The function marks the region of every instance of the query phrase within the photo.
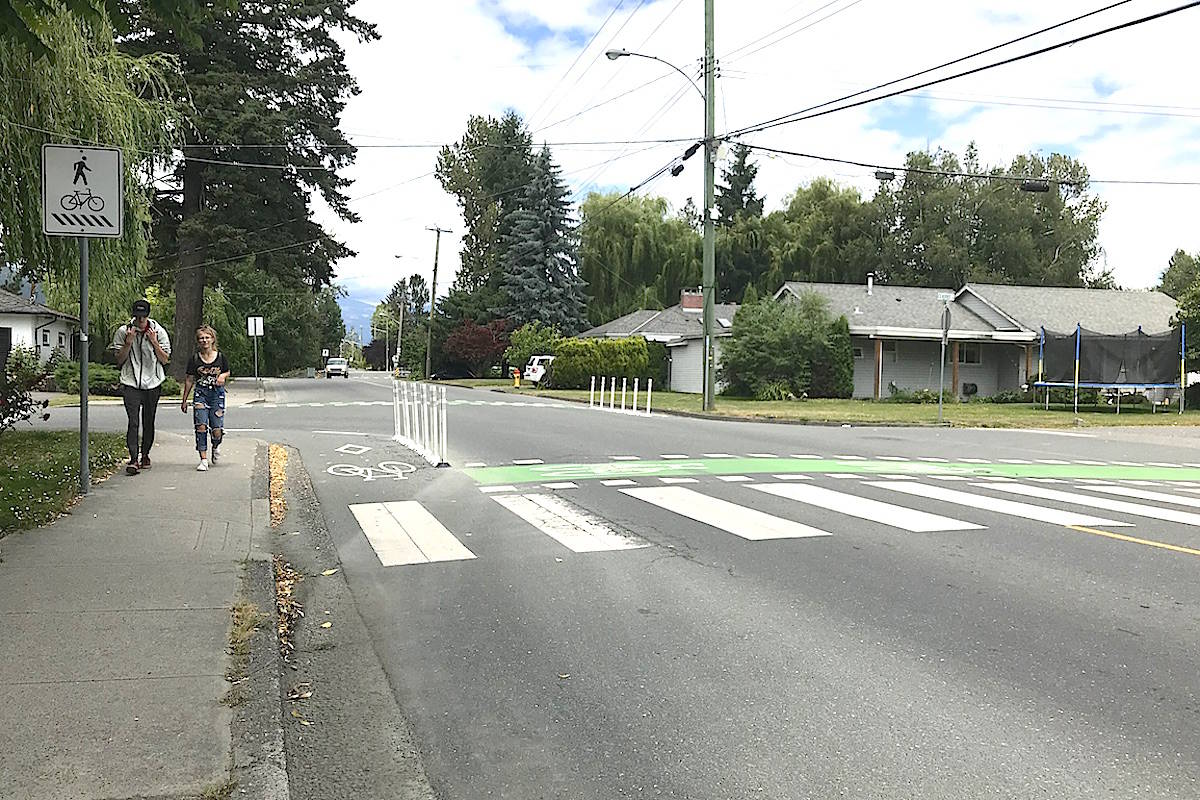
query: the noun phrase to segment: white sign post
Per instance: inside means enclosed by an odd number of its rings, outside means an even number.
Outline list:
[[[123,233],[123,175],[121,150],[114,148],[44,144],[42,150],[42,208],[43,234],[50,236],[71,236],[77,239],[80,263],[80,333],[80,494],[87,494],[90,487],[88,444],[88,297],[89,238],[120,238]]]
[[[263,336],[263,316],[249,316],[247,319],[247,327],[248,335],[253,338],[254,346],[254,365],[256,386],[259,382],[258,349],[258,338]]]

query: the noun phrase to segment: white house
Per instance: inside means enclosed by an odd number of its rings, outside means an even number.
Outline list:
[[[72,358],[77,357],[78,346],[77,342],[78,318],[61,312],[0,288],[0,364],[6,363],[9,354],[15,346],[33,347],[44,364],[57,349]]]
[[[668,389],[678,392],[703,393],[703,338],[702,295],[699,291],[682,290],[680,304],[661,310],[638,310],[580,334],[580,337],[599,338],[624,338],[639,335],[648,341],[663,342],[668,349]],[[716,330],[714,334],[714,351],[716,362],[719,366],[723,341],[729,337],[738,306],[734,304],[715,304]]]

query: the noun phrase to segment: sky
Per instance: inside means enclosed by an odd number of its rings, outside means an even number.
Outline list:
[[[524,118],[537,144],[548,143],[577,202],[591,191],[628,190],[680,154],[686,145],[649,141],[703,137],[703,98],[672,68],[643,58],[605,59],[604,51],[618,47],[663,59],[696,76],[703,53],[703,0],[441,0],[435,3],[359,0],[353,12],[377,26],[382,39],[367,44],[343,37],[347,62],[361,89],[344,110],[342,129],[360,149],[355,164],[342,173],[354,182],[347,192],[361,221],[348,224],[321,210],[318,217],[358,255],[340,262],[337,281],[349,294],[341,303],[348,326],[369,335],[366,319],[397,279],[417,272],[431,279],[436,226],[452,231],[441,236],[437,289],[439,298],[454,279],[463,224],[458,207],[433,176],[437,146],[459,139],[471,114],[498,116],[512,108]],[[1200,7],[1021,61],[871,104],[749,135],[746,143],[881,165],[901,165],[908,151],[943,148],[960,155],[973,140],[984,164],[1006,164],[1021,152],[1063,152],[1084,161],[1107,208],[1100,227],[1101,263],[1124,289],[1153,287],[1174,250],[1200,251],[1200,89],[1194,79],[1194,50],[1200,28]],[[837,98],[965,55],[1111,4],[1116,0],[906,0],[715,0],[715,47],[719,72],[715,98],[718,135]],[[877,183],[870,168],[759,154],[757,188],[769,211],[782,207],[795,188],[824,175],[872,197]],[[1095,16],[926,77],[944,76],[1172,8],[1183,0],[1130,0]],[[693,158],[679,177],[661,176],[639,192],[666,197],[675,209],[702,194],[702,168]],[[1103,181],[1192,181],[1195,185],[1107,183]]]

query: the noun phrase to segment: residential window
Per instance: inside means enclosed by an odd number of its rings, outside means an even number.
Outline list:
[[[858,359],[864,359],[864,349],[860,346],[853,346],[853,358],[857,360]]]
[[[49,331],[46,329],[42,329],[42,345],[49,346]]]
[[[894,363],[898,360],[897,340],[882,340],[882,350],[883,360],[887,362]]]
[[[981,344],[976,342],[963,342],[959,344],[959,363],[976,365],[981,364]]]
[[[60,348],[64,348],[66,343],[66,338],[64,332],[58,332],[58,342],[57,346]]]

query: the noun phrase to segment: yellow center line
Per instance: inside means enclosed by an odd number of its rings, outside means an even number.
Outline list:
[[[1078,525],[1068,525],[1067,527],[1073,530],[1092,534],[1128,542],[1151,546],[1182,553],[1200,556],[1200,550],[1130,536],[1096,529]]]

